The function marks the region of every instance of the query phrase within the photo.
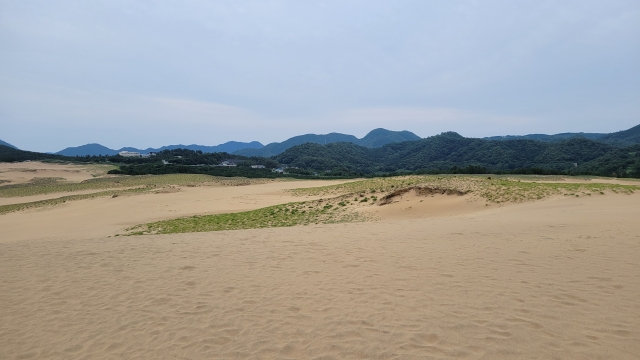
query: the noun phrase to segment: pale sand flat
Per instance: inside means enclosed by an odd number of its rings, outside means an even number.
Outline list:
[[[316,359],[637,359],[640,352],[640,265],[640,195],[606,195],[580,198],[565,198],[489,209],[481,212],[451,216],[407,219],[397,218],[381,222],[140,237],[82,238],[93,222],[78,212],[96,212],[112,217],[106,201],[82,201],[65,207],[77,213],[58,213],[56,209],[27,215],[36,216],[47,214],[65,224],[58,225],[44,217],[33,217],[43,238],[48,228],[67,227],[66,233],[58,229],[58,240],[20,240],[20,236],[7,240],[5,220],[0,224],[4,243],[0,243],[0,359],[134,359],[245,359],[249,358]],[[96,221],[94,227],[109,227],[111,223]],[[19,219],[10,213],[0,219]],[[157,195],[177,196],[183,193]]]

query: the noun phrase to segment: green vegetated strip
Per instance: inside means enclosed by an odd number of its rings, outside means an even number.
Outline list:
[[[421,185],[456,190],[463,192],[468,192],[478,187],[478,184],[486,180],[487,178],[467,176],[469,177],[442,175],[444,176],[411,176],[393,177],[375,178],[321,187],[305,188],[301,188],[289,190],[290,193],[296,196],[320,196],[329,195],[348,194],[385,193],[408,187]]]
[[[289,192],[298,196],[318,196],[344,194],[359,194],[386,193],[400,189],[415,186],[426,186],[432,188],[470,193],[472,197],[481,198],[491,203],[520,202],[536,200],[558,195],[567,196],[589,196],[593,194],[603,194],[607,192],[630,194],[640,189],[640,186],[597,183],[537,182],[519,180],[547,180],[540,177],[530,178],[526,176],[519,177],[509,176],[510,177],[464,176],[448,175],[446,176],[410,176],[390,178],[378,178],[322,187],[293,189]],[[554,178],[555,181],[562,180]]]
[[[369,217],[348,209],[343,205],[336,205],[319,201],[309,201],[277,205],[250,211],[223,214],[187,217],[144,224],[127,229],[127,235],[164,234],[248,229],[280,227],[287,227],[301,225],[358,222],[367,221]]]
[[[25,184],[5,185],[0,188],[0,198],[17,197],[88,190],[98,190],[142,186],[153,187],[173,185],[182,186],[195,186],[210,183],[220,185],[233,186],[253,184],[257,181],[267,182],[268,179],[223,178],[206,175],[196,174],[169,174],[165,175],[126,176],[90,179],[79,183],[62,182],[57,178],[37,178],[33,181]]]
[[[13,212],[44,207],[53,206],[73,201],[81,200],[117,195],[129,195],[148,191],[148,188],[133,188],[135,189],[117,190],[111,190],[87,194],[71,195],[57,198],[38,201],[16,204],[4,205],[0,206],[0,215],[2,215]]]

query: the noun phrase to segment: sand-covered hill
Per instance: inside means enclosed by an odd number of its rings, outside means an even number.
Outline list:
[[[635,359],[640,351],[640,286],[637,260],[640,256],[640,199],[634,181],[551,177],[396,178],[340,182],[274,181],[183,177],[104,177],[103,169],[22,162],[0,166],[0,207],[30,201],[33,205],[0,214],[0,359],[160,358],[219,359],[273,358],[336,359],[523,359]],[[307,215],[318,204],[322,217],[306,225],[160,235],[113,236],[132,226],[198,215],[201,219],[231,212],[245,221],[251,211],[280,206],[269,226],[280,226],[276,219],[295,219],[304,210]],[[344,213],[363,214],[356,222],[325,223],[321,220]],[[93,197],[71,199],[80,192]]]

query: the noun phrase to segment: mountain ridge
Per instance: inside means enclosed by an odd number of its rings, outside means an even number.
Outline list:
[[[54,153],[58,155],[71,156],[115,155],[121,151],[133,151],[143,153],[155,152],[180,148],[208,153],[217,152],[225,152],[236,155],[269,157],[277,155],[294,146],[306,143],[326,144],[340,142],[352,143],[369,148],[379,148],[387,144],[421,140],[419,136],[409,131],[392,131],[381,128],[372,130],[360,139],[352,135],[339,133],[298,135],[281,142],[276,142],[265,145],[257,141],[247,142],[230,141],[216,146],[209,146],[193,144],[189,145],[180,144],[163,146],[158,148],[139,149],[134,147],[125,147],[116,150],[96,143],[87,144],[75,147],[69,147]],[[551,143],[564,141],[570,139],[589,139],[621,148],[640,143],[640,124],[629,129],[611,133],[562,133],[550,135],[544,134],[510,135],[485,137],[480,139],[495,141],[530,140]],[[16,149],[13,145],[0,140],[0,144]]]
[[[545,142],[554,142],[561,141],[573,138],[584,138],[592,140],[598,140],[609,134],[605,133],[586,133],[581,132],[577,133],[561,133],[549,135],[550,134],[537,134],[515,135],[493,136],[481,138],[487,140],[535,140]]]
[[[249,142],[243,142],[229,141],[222,144],[214,146],[196,145],[198,144],[184,145],[183,144],[163,146],[159,148],[154,148],[140,149],[132,147],[124,147],[117,150],[106,147],[100,144],[94,143],[82,145],[75,147],[69,147],[55,153],[56,155],[73,156],[97,156],[101,155],[110,156],[115,155],[122,151],[138,152],[142,153],[157,152],[164,150],[170,150],[179,148],[197,151],[201,151],[205,153],[224,152],[230,153],[236,150],[250,147],[258,148],[264,146],[259,142],[255,141]]]
[[[361,139],[351,135],[333,132],[328,134],[305,134],[292,137],[282,142],[276,142],[268,144],[260,149],[241,149],[232,153],[245,156],[257,156],[268,157],[277,155],[294,146],[306,143],[327,144],[341,142],[353,143],[362,146],[370,148],[380,147],[389,143],[418,140],[422,138],[409,131],[393,131],[381,128],[378,128],[371,131]]]
[[[17,147],[11,144],[4,141],[0,140],[0,145],[2,145],[7,146],[11,148],[18,149]]]
[[[507,141],[466,138],[454,132],[448,132],[420,140],[388,144],[379,148],[367,148],[350,143],[316,144],[308,143],[295,146],[274,157],[277,162],[293,167],[315,171],[323,171],[367,174],[422,171],[447,172],[454,168],[468,168],[483,172],[490,171],[516,171],[520,169],[544,169],[548,171],[597,174],[607,176],[640,177],[640,143],[624,148],[585,138],[573,138],[557,142],[546,142],[524,139]]]

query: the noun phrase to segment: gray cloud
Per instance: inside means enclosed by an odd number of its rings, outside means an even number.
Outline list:
[[[278,141],[298,133],[340,131],[362,135],[374,127],[411,130],[425,137],[449,129],[469,136],[571,131],[617,131],[640,123],[640,5],[635,1],[316,1],[109,1],[66,1],[0,2],[0,138],[23,148],[52,151],[68,145],[96,142],[111,146],[153,146],[180,142],[213,144],[229,140]]]

